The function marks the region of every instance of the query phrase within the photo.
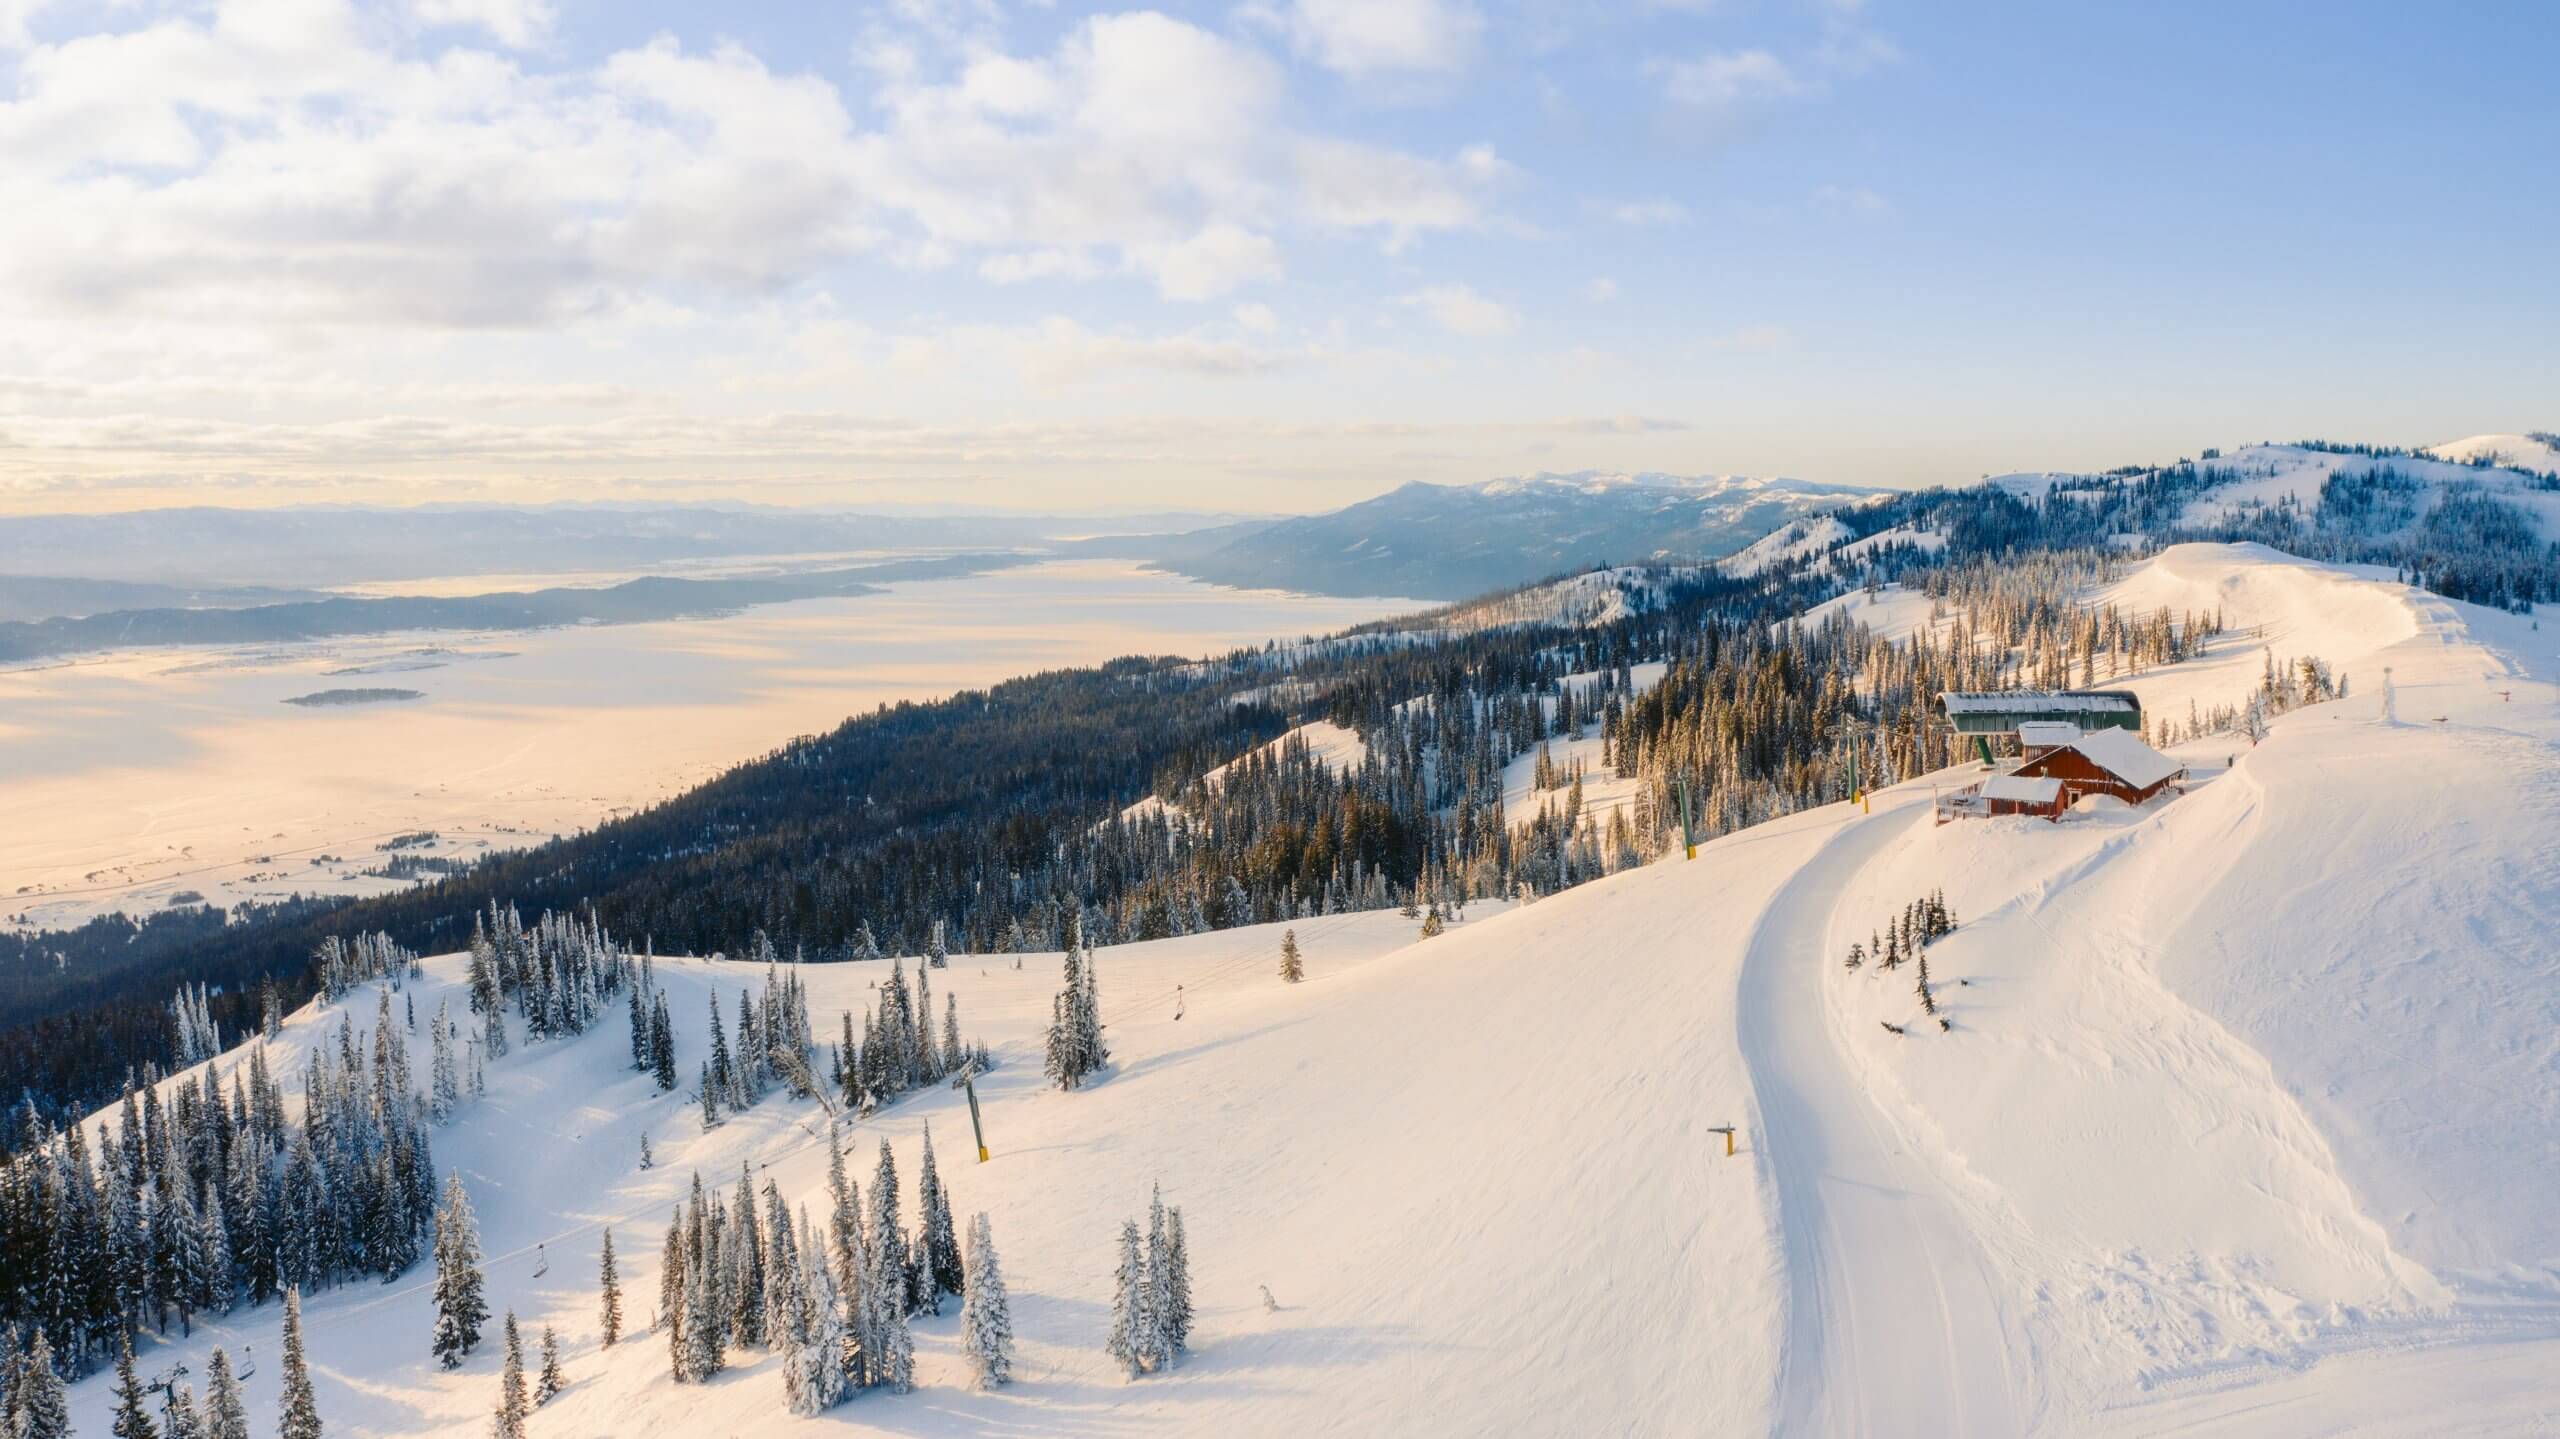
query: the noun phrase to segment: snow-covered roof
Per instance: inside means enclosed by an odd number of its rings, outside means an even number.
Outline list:
[[[1939,698],[1946,714],[2083,714],[2105,712],[2132,714],[2140,712],[2138,701],[2128,693],[2106,691],[2043,691],[2017,690],[1985,692],[1944,692]]]
[[[2062,783],[2056,778],[2001,775],[1984,781],[1981,787],[1982,796],[1988,800],[2044,805],[2052,804],[2058,797]]]
[[[2128,731],[2109,729],[2083,735],[2071,743],[2071,747],[2105,770],[2138,789],[2148,788],[2175,775],[2182,767],[2177,761],[2153,748]]]
[[[2062,721],[2025,721],[2018,726],[2018,739],[2022,745],[2044,748],[2058,747],[2071,744],[2082,737],[2078,725]]]

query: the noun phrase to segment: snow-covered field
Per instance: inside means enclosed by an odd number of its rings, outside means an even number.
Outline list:
[[[1759,827],[1515,910],[1489,904],[1429,942],[1391,912],[1300,922],[1310,982],[1277,981],[1277,925],[1103,950],[1100,977],[1115,1071],[1073,1095],[1041,1086],[1037,1046],[1058,964],[957,958],[933,979],[1005,1065],[982,1089],[994,1162],[971,1164],[960,1097],[924,1092],[854,1131],[857,1161],[888,1136],[909,1176],[928,1119],[958,1215],[990,1213],[1025,1354],[1009,1390],[964,1390],[949,1318],[919,1322],[919,1391],[790,1420],[769,1357],[692,1388],[670,1382],[662,1334],[594,1348],[597,1229],[613,1222],[633,1318],[647,1320],[659,1237],[692,1170],[733,1186],[742,1160],[810,1203],[825,1184],[816,1106],[775,1097],[717,1130],[631,1072],[618,1023],[576,1042],[519,1047],[437,1144],[482,1214],[493,1306],[562,1328],[572,1387],[532,1420],[535,1435],[869,1432],[912,1434],[2543,1434],[2560,1420],[2560,916],[2560,627],[2433,599],[2375,573],[2304,564],[2252,546],[2179,546],[2117,583],[2122,602],[2224,609],[2229,632],[2205,657],[2130,680],[2154,710],[2235,701],[2257,675],[2260,643],[2326,659],[2350,680],[2349,698],[2281,715],[2264,745],[2192,744],[2193,793],[2141,809],[1933,826],[1929,796],[1965,768]],[[333,1435],[455,1432],[487,1422],[497,1357],[434,1369],[423,1271],[394,1285],[333,1290],[308,1305],[321,1408]],[[1123,1384],[1104,1359],[1113,1232],[1157,1180],[1186,1213],[1201,1313],[1192,1357],[1170,1374]],[[1845,969],[1840,955],[1913,898],[1943,888],[1960,926],[1928,952],[1947,1032],[1922,1020],[1912,970]],[[253,1413],[274,1413],[278,1311],[271,1304],[147,1354],[144,1371],[254,1342]],[[760,983],[760,972],[662,959],[688,1070],[701,1053],[705,989]],[[806,971],[821,1031],[884,971],[868,964]],[[74,1391],[81,1433],[105,1433],[108,1382]],[[336,1017],[304,1012],[284,1040],[297,1049]],[[460,970],[432,960],[425,1011]],[[660,1167],[635,1168],[644,1131]]]
[[[101,911],[149,912],[190,891],[216,904],[296,893],[371,893],[402,883],[361,874],[392,857],[376,847],[396,835],[433,830],[441,840],[404,852],[466,858],[593,825],[887,701],[928,698],[1038,670],[1134,653],[1202,655],[1280,635],[1325,632],[1416,607],[1403,599],[1352,600],[1219,588],[1109,562],[1071,562],[891,586],[884,594],[766,606],[719,618],[487,635],[423,634],[241,650],[152,649],[0,670],[0,915],[43,927],[72,926]],[[303,708],[282,699],[342,687],[403,687],[425,695],[409,703]]]

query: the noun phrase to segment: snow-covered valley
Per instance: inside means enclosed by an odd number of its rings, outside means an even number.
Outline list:
[[[2159,715],[2234,702],[2259,678],[2263,652],[2319,656],[2348,681],[2346,697],[2279,715],[2262,745],[2223,735],[2177,745],[2191,791],[2139,808],[1935,825],[1932,792],[1971,779],[1970,764],[1759,826],[1521,907],[1478,902],[1436,939],[1392,910],[1297,920],[1308,982],[1279,981],[1280,924],[1102,949],[1101,1003],[1115,1062],[1099,1084],[1060,1093],[1039,1072],[1060,956],[957,956],[930,976],[1000,1063],[979,1085],[992,1162],[973,1164],[965,1097],[927,1088],[847,1131],[858,1176],[885,1138],[910,1177],[929,1122],[955,1213],[990,1215],[1022,1345],[1012,1386],[970,1390],[950,1317],[917,1320],[918,1388],[791,1419],[776,1358],[744,1351],[710,1384],[673,1383],[663,1333],[597,1348],[596,1244],[613,1227],[632,1328],[649,1322],[660,1234],[689,1185],[773,1180],[790,1203],[824,1211],[827,1159],[821,1108],[777,1094],[706,1132],[697,1106],[633,1071],[618,1021],[576,1039],[518,1043],[435,1142],[479,1212],[491,1307],[561,1331],[571,1385],[532,1417],[534,1435],[770,1433],[801,1427],[892,1433],[2539,1433],[2560,1424],[2560,1049],[2560,958],[2560,630],[2251,546],[2181,546],[2134,567],[2097,600],[2223,613],[2227,633],[2201,656],[2121,681]],[[334,1435],[477,1431],[498,1395],[490,1348],[450,1374],[434,1366],[425,1266],[384,1287],[357,1283],[306,1301],[320,1409]],[[1115,1232],[1157,1182],[1187,1216],[1200,1314],[1189,1357],[1168,1373],[1124,1383],[1106,1356]],[[274,1414],[279,1307],[269,1303],[145,1347],[145,1374],[254,1345],[251,1414]],[[1846,967],[1844,952],[1935,893],[1956,921],[1925,953],[1943,1030],[1924,1020],[1914,965]],[[659,958],[685,1074],[704,1055],[709,999],[764,983],[760,967]],[[885,963],[802,967],[820,1042],[875,1002]],[[291,1017],[268,1060],[291,1084],[304,1050],[375,1014],[372,985]],[[410,986],[422,1017],[459,992],[463,958],[439,957]],[[79,1432],[107,1432],[111,1374],[73,1389]]]

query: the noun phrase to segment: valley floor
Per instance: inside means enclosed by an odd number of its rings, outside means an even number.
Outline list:
[[[990,1214],[1024,1348],[1016,1385],[990,1395],[966,1389],[951,1318],[919,1320],[919,1390],[858,1398],[814,1421],[785,1414],[777,1360],[752,1355],[709,1386],[673,1385],[663,1333],[596,1348],[597,1236],[613,1225],[632,1324],[649,1322],[660,1236],[691,1176],[734,1188],[742,1165],[813,1208],[825,1187],[824,1116],[780,1095],[706,1133],[695,1108],[631,1072],[619,1023],[576,1042],[520,1046],[437,1142],[480,1210],[492,1307],[562,1331],[572,1385],[532,1420],[536,1436],[814,1432],[929,1434],[2530,1434],[2560,1429],[2560,960],[2560,631],[2249,547],[2183,546],[2122,581],[2123,602],[2225,608],[2232,637],[2198,660],[2128,681],[2154,710],[2237,702],[2258,677],[2261,647],[2323,657],[2351,680],[2349,698],[2280,717],[2268,741],[2186,745],[2192,792],[2141,810],[1933,825],[1931,796],[1962,768],[1757,828],[1522,908],[1483,904],[1428,942],[1392,911],[1301,921],[1308,982],[1278,982],[1278,925],[1107,949],[1098,960],[1114,1068],[1097,1086],[1061,1095],[1038,1075],[1058,956],[958,958],[931,977],[1003,1066],[980,1086],[993,1161],[973,1164],[964,1100],[929,1090],[850,1131],[858,1178],[886,1140],[910,1182],[928,1122],[957,1215]],[[424,1270],[311,1299],[312,1351],[331,1435],[479,1431],[496,1396],[496,1354],[435,1370]],[[1192,1357],[1171,1373],[1124,1384],[1104,1359],[1115,1232],[1158,1184],[1186,1213],[1200,1314]],[[1959,922],[1927,955],[1946,1030],[1922,1015],[1914,968],[1846,967],[1847,949],[1935,890]],[[275,1410],[273,1304],[149,1350],[144,1372],[254,1343],[253,1414]],[[709,993],[762,983],[746,966],[660,959],[689,1073]],[[820,1037],[867,1004],[885,965],[806,969]],[[460,959],[439,958],[415,989],[422,1014],[458,990]],[[286,1027],[279,1074],[337,1018],[305,1010]],[[107,1432],[108,1381],[73,1391],[80,1433]]]

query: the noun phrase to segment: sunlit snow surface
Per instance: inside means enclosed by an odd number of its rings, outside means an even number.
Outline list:
[[[705,1135],[693,1108],[631,1074],[618,1018],[584,1041],[519,1047],[437,1144],[484,1217],[492,1305],[562,1329],[572,1387],[533,1421],[536,1434],[1584,1435],[1589,1434],[2541,1434],[2560,1424],[2560,963],[2546,938],[2560,926],[2560,626],[2434,600],[2373,571],[2308,565],[2250,546],[2183,546],[2130,572],[2110,596],[2132,606],[2223,607],[2229,631],[2200,659],[2124,680],[2156,711],[2235,702],[2271,647],[2325,658],[2351,681],[2350,698],[2281,715],[2256,749],[2218,738],[2179,747],[2195,790],[2149,808],[1932,826],[1930,790],[1970,778],[1969,765],[1757,828],[1522,908],[1483,906],[1431,941],[1392,911],[1298,922],[1309,982],[1279,983],[1277,925],[1103,950],[1099,973],[1115,1071],[1084,1093],[1046,1091],[1035,1072],[1057,961],[956,959],[933,979],[1006,1063],[982,1089],[995,1162],[974,1164],[961,1097],[933,1090],[860,1127],[852,1169],[864,1181],[885,1134],[911,1192],[921,1125],[929,1118],[957,1214],[991,1213],[1025,1349],[1010,1390],[967,1392],[949,1318],[921,1322],[916,1394],[863,1397],[813,1422],[785,1416],[777,1361],[751,1356],[712,1386],[672,1385],[663,1334],[595,1349],[595,1226],[615,1221],[629,1315],[647,1322],[664,1224],[693,1169],[733,1189],[741,1161],[802,1204],[824,1194],[817,1108],[777,1098]],[[423,1274],[319,1295],[310,1308],[321,1407],[333,1435],[480,1432],[495,1396],[496,1355],[434,1370]],[[1186,1210],[1200,1310],[1193,1357],[1171,1374],[1123,1384],[1104,1359],[1113,1235],[1156,1180]],[[1840,953],[1919,891],[1943,886],[1962,926],[1929,954],[1949,1033],[1922,1022],[1911,969],[1846,971]],[[254,1342],[253,1412],[274,1414],[278,1309],[270,1304],[144,1352],[144,1372]],[[683,1068],[699,1057],[705,987],[758,984],[756,972],[666,962]],[[809,971],[821,1031],[885,970],[867,964]],[[112,1386],[101,1376],[73,1393],[81,1433],[105,1432]],[[279,1075],[336,1015],[304,1013],[287,1030]],[[422,1011],[459,982],[449,957],[432,961]],[[2398,723],[2383,720],[2381,667],[2393,667]],[[644,1130],[662,1167],[635,1169]]]

